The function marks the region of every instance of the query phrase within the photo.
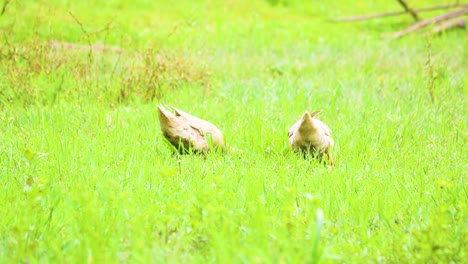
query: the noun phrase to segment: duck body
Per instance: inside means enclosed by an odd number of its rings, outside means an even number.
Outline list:
[[[204,153],[209,151],[213,148],[224,150],[224,139],[221,131],[216,126],[209,122],[189,114],[173,107],[170,107],[174,112],[169,111],[160,105],[158,107],[158,113],[162,135],[182,154],[193,152],[194,153]]]
[[[321,159],[326,155],[331,165],[333,165],[334,161],[330,153],[331,150],[334,145],[334,141],[331,137],[331,131],[328,126],[316,117],[321,111],[317,111],[310,113],[306,111],[302,116],[288,131],[288,135],[291,147],[294,152],[299,152],[306,156],[309,154],[316,156]]]

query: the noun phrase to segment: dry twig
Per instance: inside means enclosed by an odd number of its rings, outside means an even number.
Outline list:
[[[407,13],[411,13],[410,14],[414,19],[415,21],[419,21],[420,19],[417,13],[416,12],[416,11],[409,7],[409,5],[403,0],[397,0],[403,7]]]
[[[85,34],[86,38],[87,41],[90,48],[89,49],[88,58],[89,56],[90,62],[92,59],[92,45],[89,33],[86,31],[83,25],[74,14],[70,11],[69,12],[69,13],[71,16],[80,27],[83,33]]]
[[[460,28],[465,28],[465,20],[462,18],[457,18],[459,19],[454,19],[446,21],[440,25],[437,26],[433,28],[432,33],[439,33],[451,28],[459,27]]]
[[[457,17],[462,16],[468,13],[468,8],[464,8],[459,10],[444,14],[444,15],[437,16],[429,19],[423,20],[403,30],[393,33],[392,36],[393,38],[397,38],[407,34],[418,30],[428,25],[436,23],[453,18]]]
[[[351,22],[367,20],[381,18],[385,17],[402,15],[407,13],[407,11],[390,11],[392,12],[387,12],[376,14],[357,16],[342,18],[334,19],[330,21],[334,22]],[[421,8],[417,8],[413,9],[414,11],[419,13],[444,9],[451,9],[460,7],[464,8],[468,8],[468,4],[464,4],[456,3],[454,4],[440,5],[428,7]]]

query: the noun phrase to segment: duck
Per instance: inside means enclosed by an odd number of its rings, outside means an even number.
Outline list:
[[[158,114],[161,130],[164,137],[177,149],[180,154],[196,153],[206,153],[214,149],[224,151],[224,140],[222,132],[213,124],[207,121],[194,116],[176,108],[170,106],[166,106],[173,111],[168,110],[163,106],[158,104]]]
[[[331,136],[331,129],[322,121],[315,117],[323,111],[319,110],[311,113],[307,111],[302,115],[301,119],[294,123],[294,124],[288,131],[289,142],[292,150],[297,153],[302,153],[305,157],[311,154],[323,161],[323,157],[327,156],[329,164],[332,166],[334,165],[334,159],[330,152],[334,145],[334,141]]]

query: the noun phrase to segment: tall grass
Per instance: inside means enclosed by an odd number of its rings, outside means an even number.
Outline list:
[[[243,2],[178,1],[174,3],[109,1],[95,3],[92,9],[87,2],[57,0],[44,2],[10,2],[0,22],[4,42],[0,44],[0,187],[0,262],[60,263],[237,262],[282,263],[355,262],[462,263],[466,257],[467,230],[466,147],[467,138],[466,99],[467,40],[465,31],[456,31],[429,38],[416,34],[394,42],[380,38],[381,33],[391,31],[411,20],[404,17],[379,22],[339,25],[324,22],[330,16],[394,9],[393,3],[368,2],[345,5],[341,2],[324,4],[296,1],[257,1],[247,4]],[[176,156],[166,144],[159,129],[155,106],[158,102],[169,104],[214,123],[222,130],[228,145],[239,150],[225,155],[214,153],[204,156]],[[302,113],[322,109],[320,117],[334,131],[336,166],[331,170],[312,160],[305,160],[288,151],[287,130]]]

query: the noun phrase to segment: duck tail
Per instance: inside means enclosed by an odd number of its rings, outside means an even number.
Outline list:
[[[173,118],[174,114],[165,109],[162,105],[159,105],[157,106],[158,110],[158,114],[161,126],[162,127],[166,127],[169,123],[172,118]]]

